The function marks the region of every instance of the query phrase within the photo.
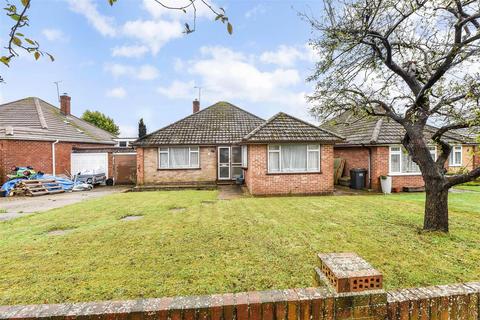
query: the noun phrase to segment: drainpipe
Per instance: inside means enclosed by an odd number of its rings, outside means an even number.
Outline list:
[[[372,168],[372,155],[371,148],[369,147],[367,147],[368,151],[368,188],[371,189],[372,185],[371,166]]]
[[[55,149],[55,145],[59,142],[58,138],[56,141],[52,143],[52,175],[55,176],[56,174],[56,162]]]
[[[368,187],[367,185],[365,186],[369,188],[367,189],[371,189],[371,184],[372,180],[371,176],[372,158],[371,148],[366,146],[367,145],[362,144],[361,146],[366,149],[368,150],[368,158],[367,179],[366,184],[368,180]]]

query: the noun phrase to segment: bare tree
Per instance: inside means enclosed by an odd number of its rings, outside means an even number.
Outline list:
[[[453,186],[480,177],[480,166],[467,173],[447,176],[445,166],[452,148],[444,137],[449,131],[462,128],[473,128],[480,123],[480,62],[480,0],[342,0],[338,1],[324,0],[326,14],[320,19],[305,15],[315,34],[312,44],[320,56],[315,72],[309,80],[317,82],[315,93],[309,98],[314,104],[310,112],[321,118],[327,119],[349,110],[361,115],[391,118],[404,127],[406,132],[402,143],[420,169],[425,182],[426,196],[424,230],[438,230],[448,232],[448,190]],[[433,135],[432,141],[424,136],[426,125],[436,123],[439,128]],[[428,147],[436,143],[441,151],[436,159],[432,158]]]

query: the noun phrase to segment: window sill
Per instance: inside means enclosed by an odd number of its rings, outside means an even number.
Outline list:
[[[389,173],[388,176],[393,176],[391,177],[398,176],[419,176],[423,175],[419,172],[420,173]]]
[[[456,167],[456,168],[464,166],[461,164],[456,164],[454,165],[447,165],[450,167]]]
[[[322,171],[316,171],[314,172],[267,172],[266,175],[297,175],[314,174],[322,174]]]
[[[157,171],[171,171],[188,170],[199,170],[202,168],[198,167],[194,167],[196,168],[157,168]]]

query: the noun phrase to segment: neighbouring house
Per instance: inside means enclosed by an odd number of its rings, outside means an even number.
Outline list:
[[[351,168],[367,168],[367,187],[376,190],[380,190],[380,177],[387,175],[392,176],[392,187],[401,190],[405,187],[424,187],[424,182],[419,167],[414,163],[408,153],[401,144],[405,131],[401,125],[386,117],[359,117],[350,112],[346,112],[341,115],[325,123],[321,127],[337,133],[344,137],[345,141],[336,144],[334,150],[335,158],[341,158],[345,160],[344,175],[349,177]],[[444,137],[453,147],[446,169],[452,173],[464,170],[471,170],[480,165],[477,142],[463,133],[463,131],[446,133]],[[437,158],[437,146],[432,142],[430,148],[432,157]],[[434,133],[436,128],[428,126],[425,133],[430,136]]]
[[[333,192],[333,144],[342,140],[340,136],[283,113],[279,113],[266,121],[246,111],[227,102],[219,102],[200,111],[199,101],[194,101],[192,114],[174,123],[141,138],[134,143],[137,153],[137,185],[186,185],[213,184],[231,182],[241,177],[252,195],[296,194],[320,194]]]
[[[133,142],[134,142],[139,138],[129,137],[119,137],[113,139],[116,143],[116,147],[126,148],[131,147]]]
[[[56,175],[62,174],[71,175],[75,169],[72,163],[72,148],[111,147],[115,145],[114,136],[107,132],[71,114],[71,98],[64,94],[60,98],[60,109],[39,98],[31,97],[0,105],[0,181],[5,181],[7,176],[15,166],[32,166],[35,170]]]

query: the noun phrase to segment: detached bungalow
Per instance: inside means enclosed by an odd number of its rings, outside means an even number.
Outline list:
[[[279,113],[266,121],[227,102],[219,102],[200,111],[199,101],[193,101],[193,114],[174,123],[137,140],[134,144],[137,150],[137,185],[212,184],[231,182],[239,177],[244,178],[246,186],[253,195],[296,194],[320,194],[333,192],[333,144],[342,140],[340,136],[283,113]]]
[[[414,163],[408,153],[401,144],[405,131],[401,125],[388,118],[370,117],[359,117],[350,112],[346,112],[321,126],[343,136],[346,140],[335,145],[334,153],[336,158],[341,158],[346,160],[344,172],[344,176],[349,176],[351,168],[364,168],[368,170],[367,187],[380,191],[380,176],[387,175],[392,176],[392,187],[401,190],[405,187],[424,187],[424,182],[419,167]],[[480,165],[479,156],[475,155],[477,148],[475,140],[457,132],[450,132],[443,136],[453,147],[447,166],[448,171],[454,173],[460,170],[471,170]],[[437,158],[437,146],[432,142],[430,149],[433,157]],[[437,130],[433,127],[429,127],[426,134],[430,136]]]

